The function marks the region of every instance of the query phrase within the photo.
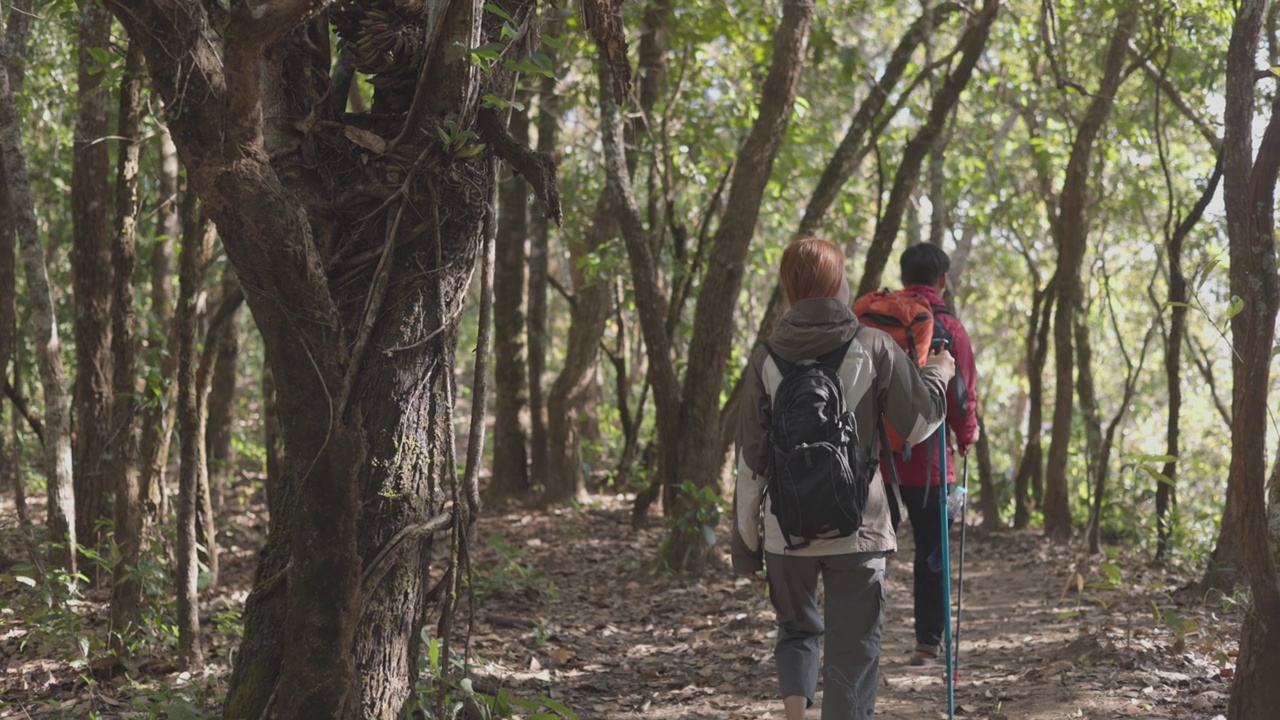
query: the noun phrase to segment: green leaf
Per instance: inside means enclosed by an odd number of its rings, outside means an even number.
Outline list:
[[[37,584],[35,580],[29,577],[20,575],[17,575],[13,578],[18,582],[27,585],[34,588]]]
[[[478,46],[470,51],[472,58],[488,60],[495,60],[499,58],[506,47],[505,43],[493,42]]]
[[[1162,308],[1189,308],[1190,306],[1187,302],[1173,301],[1166,301],[1162,306]]]
[[[1244,308],[1244,302],[1239,296],[1233,295],[1231,299],[1225,315],[1224,322],[1229,321],[1241,312]]]
[[[1114,585],[1120,584],[1122,577],[1122,572],[1120,567],[1113,563],[1102,563],[1101,568],[1109,581]]]
[[[560,716],[569,720],[577,720],[578,717],[575,712],[570,709],[566,706],[548,697],[540,697],[539,699],[550,709],[560,714]]]
[[[509,13],[499,6],[493,3],[487,3],[483,6],[485,10],[509,22],[515,22],[514,18]]]

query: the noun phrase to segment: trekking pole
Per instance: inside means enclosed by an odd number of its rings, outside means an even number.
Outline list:
[[[943,567],[944,631],[948,720],[954,720],[955,711],[952,647],[950,564],[949,532],[947,487],[946,436],[946,424],[945,419],[939,429],[939,500],[941,524],[941,548]]]
[[[960,640],[963,594],[963,573],[965,553],[967,522],[967,502],[968,460],[967,449],[963,456],[962,486],[957,490],[961,495],[962,504],[961,509],[961,527],[956,608],[955,619],[954,642],[955,647],[954,656],[953,682],[958,685],[958,673],[960,650]]]

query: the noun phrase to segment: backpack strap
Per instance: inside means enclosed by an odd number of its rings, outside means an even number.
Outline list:
[[[884,483],[893,490],[889,500],[892,528],[896,532],[901,521],[904,502],[900,492],[900,477],[896,467],[896,461],[891,450],[888,450],[887,457],[892,483]],[[886,429],[885,421],[882,415],[877,423],[878,433],[882,453],[891,448]]]

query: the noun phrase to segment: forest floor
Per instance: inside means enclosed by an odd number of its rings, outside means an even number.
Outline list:
[[[479,524],[473,556],[478,607],[471,638],[475,688],[488,693],[502,688],[516,698],[570,708],[581,720],[739,720],[781,717],[772,659],[775,625],[763,585],[734,577],[726,563],[727,525],[720,528],[717,567],[694,579],[655,573],[650,568],[662,535],[660,519],[637,531],[631,527],[628,500],[602,494],[580,508],[546,512],[511,510],[487,514]],[[1067,718],[1212,718],[1225,713],[1240,618],[1231,603],[1188,603],[1180,589],[1190,581],[1150,567],[1141,557],[1088,557],[1073,546],[1057,547],[1035,533],[982,531],[971,525],[966,538],[959,678],[955,694],[957,717],[996,720]],[[207,665],[200,673],[180,673],[164,651],[121,664],[103,661],[100,640],[105,630],[105,590],[67,593],[17,580],[26,554],[15,529],[12,499],[5,494],[0,505],[0,718],[215,717],[238,636],[236,620],[251,580],[254,557],[266,524],[256,505],[243,506],[224,530],[221,588],[202,602]],[[912,667],[910,531],[890,563],[877,717],[907,720],[947,717],[943,667]]]

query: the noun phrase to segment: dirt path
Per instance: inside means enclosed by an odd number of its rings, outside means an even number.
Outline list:
[[[589,509],[543,514],[520,512],[486,518],[481,524],[479,566],[492,569],[514,561],[530,570],[502,596],[491,595],[477,627],[476,653],[483,671],[521,697],[548,696],[574,709],[583,720],[735,719],[780,717],[772,661],[774,620],[761,585],[733,580],[726,569],[695,581],[653,575],[644,570],[662,536],[659,529],[631,530],[626,506],[615,499],[602,497]],[[1088,584],[1107,574],[1031,534],[986,534],[971,530],[968,538],[957,716],[979,718],[1212,718],[1225,711],[1234,641],[1239,618],[1174,606],[1164,595],[1179,583],[1149,571],[1117,565],[1120,581],[1114,587],[1078,589],[1076,569]],[[907,720],[947,717],[943,668],[915,668],[905,664],[914,641],[910,613],[910,532],[905,547],[892,559],[877,716]],[[1157,625],[1150,599],[1181,617],[1182,641],[1168,628],[1174,615]],[[554,582],[554,594],[537,590]],[[503,562],[494,546],[506,548]]]
[[[661,518],[639,533],[629,526],[630,504],[616,497],[600,495],[584,508],[543,513],[519,510],[487,515],[479,524],[474,555],[475,587],[481,602],[472,640],[476,688],[572,709],[581,720],[739,720],[780,717],[772,659],[774,617],[760,584],[734,579],[726,566],[692,580],[654,574],[647,569],[662,537]],[[1239,617],[1221,606],[1179,607],[1167,598],[1185,580],[1145,569],[1140,559],[1118,558],[1110,570],[1027,533],[969,534],[957,717],[997,720],[1068,718],[1213,718],[1225,710]],[[170,657],[139,658],[127,674],[86,673],[85,657],[66,641],[82,633],[105,634],[106,592],[97,590],[74,602],[73,613],[49,614],[33,625],[17,608],[33,608],[29,588],[0,573],[0,718],[86,718],[216,717],[237,641],[233,619],[219,627],[219,617],[240,610],[266,522],[254,505],[229,521],[224,537],[224,586],[201,604],[209,665],[195,677],[178,673]],[[914,641],[910,617],[910,532],[907,545],[891,561],[878,716],[900,720],[945,718],[944,674],[941,667],[915,668],[905,664]],[[8,509],[0,495],[0,553],[20,557]],[[1076,570],[1087,584],[1111,576],[1108,588],[1078,587]],[[716,547],[728,547],[725,525]],[[44,643],[46,637],[62,637],[61,645]],[[1156,621],[1152,600],[1164,617]]]

